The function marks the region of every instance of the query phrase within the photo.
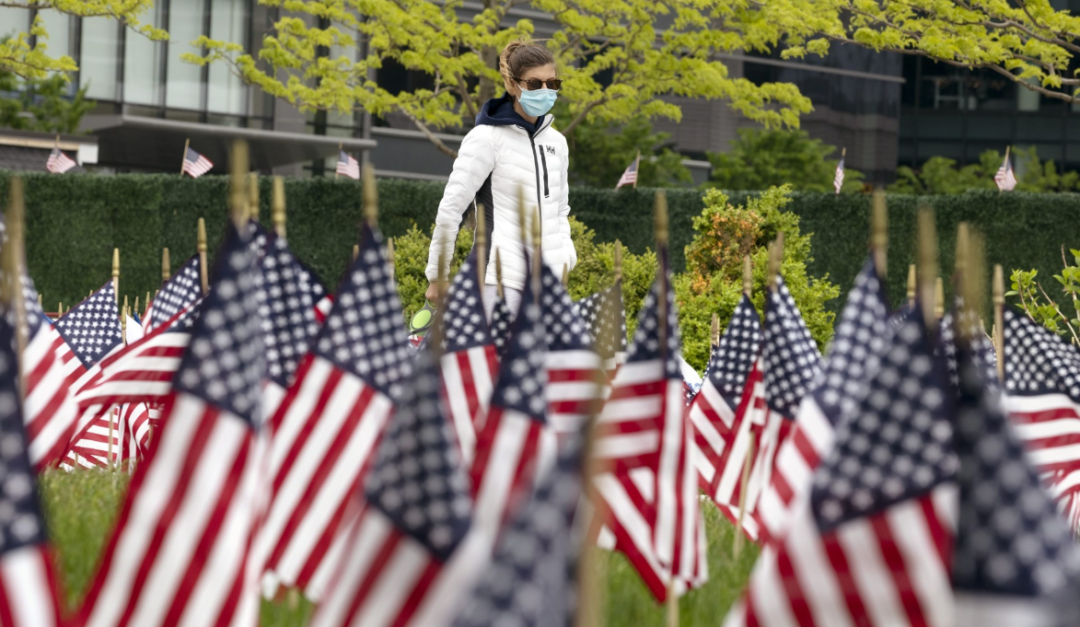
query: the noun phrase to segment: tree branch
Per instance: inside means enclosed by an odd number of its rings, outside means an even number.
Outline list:
[[[603,97],[585,106],[573,120],[565,128],[560,131],[564,134],[569,134],[577,125],[581,123],[592,109],[601,104],[607,99]]]
[[[398,107],[398,110],[411,120],[414,124],[439,151],[453,158],[457,158],[458,154],[448,146],[431,131],[429,127],[422,122],[403,107]]]

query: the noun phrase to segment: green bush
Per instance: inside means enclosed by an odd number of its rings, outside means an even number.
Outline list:
[[[807,265],[811,260],[811,235],[801,233],[799,216],[781,210],[791,202],[790,187],[786,185],[769,189],[757,198],[749,198],[743,207],[731,204],[727,195],[717,190],[707,190],[704,200],[706,208],[694,221],[696,236],[686,249],[687,271],[676,277],[675,286],[679,307],[679,321],[683,336],[683,353],[687,362],[700,371],[707,365],[710,352],[709,336],[712,313],[718,313],[722,327],[727,325],[742,294],[742,258],[749,254],[753,264],[753,291],[751,299],[760,313],[764,311],[767,277],[768,243],[782,231],[785,237],[784,254],[781,272],[814,338],[822,350],[832,335],[834,313],[826,309],[825,303],[839,296],[839,288],[828,280],[828,276],[814,278],[807,275]]]

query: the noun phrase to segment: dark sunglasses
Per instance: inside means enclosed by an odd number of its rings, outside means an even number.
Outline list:
[[[551,79],[544,81],[537,79],[527,79],[516,78],[514,79],[520,83],[524,83],[529,91],[537,90],[540,89],[546,85],[550,89],[555,90],[559,90],[562,83],[562,79]]]

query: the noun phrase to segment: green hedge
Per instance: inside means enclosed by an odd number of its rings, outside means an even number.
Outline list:
[[[194,250],[197,217],[206,217],[213,249],[226,220],[226,178],[210,176],[196,180],[169,175],[122,175],[114,176],[34,174],[27,176],[27,249],[29,269],[50,310],[59,299],[70,305],[109,279],[112,248],[121,248],[121,293],[134,297],[157,288],[160,280],[160,249],[170,247],[174,269]],[[961,195],[936,197],[890,196],[889,290],[895,304],[903,298],[907,264],[913,261],[915,212],[922,202],[936,208],[944,268],[953,264],[953,239],[958,222],[967,220],[985,231],[989,260],[1011,268],[1037,268],[1045,278],[1061,270],[1061,245],[1080,247],[1080,195],[974,192]],[[339,276],[355,242],[361,199],[359,183],[322,178],[289,180],[286,184],[289,240],[299,255],[332,287]],[[801,216],[803,232],[814,232],[812,274],[828,274],[846,290],[865,259],[870,200],[867,196],[798,193],[788,208]],[[642,252],[652,244],[653,190],[574,188],[571,192],[572,213],[597,232],[597,242],[619,239],[634,252]],[[442,193],[442,184],[385,179],[379,181],[380,223],[388,237],[403,234],[411,224],[430,225]],[[699,190],[667,190],[671,222],[672,262],[678,270],[683,266],[683,248],[692,238],[692,218],[702,210]],[[262,219],[269,220],[270,178],[261,180]],[[6,205],[9,173],[0,173],[0,203]],[[741,203],[745,193],[735,193],[731,202]]]

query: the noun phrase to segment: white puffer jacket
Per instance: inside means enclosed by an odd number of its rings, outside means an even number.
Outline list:
[[[463,214],[475,203],[484,205],[488,238],[487,284],[495,285],[494,249],[500,250],[503,283],[505,287],[522,290],[525,282],[525,259],[520,238],[518,191],[522,190],[526,201],[527,221],[539,205],[542,225],[542,259],[560,276],[564,266],[573,270],[578,257],[570,236],[568,194],[568,149],[565,137],[551,126],[553,116],[545,114],[534,129],[527,130],[526,122],[515,113],[509,100],[505,97],[485,104],[475,127],[464,138],[439,207],[426,272],[429,282],[438,278],[438,259],[442,251],[452,252]]]

